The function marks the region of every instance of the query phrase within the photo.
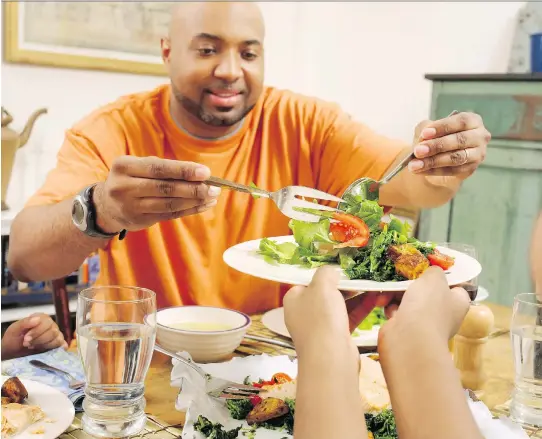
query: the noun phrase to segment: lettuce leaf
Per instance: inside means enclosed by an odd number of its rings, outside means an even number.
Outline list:
[[[367,225],[372,233],[378,232],[379,230],[380,223],[384,214],[383,209],[376,201],[362,199],[358,196],[348,196],[344,199],[347,205],[345,212],[356,216],[362,219]]]
[[[400,235],[404,236],[408,238],[412,229],[411,225],[406,221],[402,222],[396,217],[390,214],[391,221],[388,224],[388,230],[393,231],[395,231]]]
[[[363,330],[370,330],[376,325],[381,325],[387,320],[383,308],[377,307],[379,308],[374,308],[371,312],[362,322],[356,329]]]
[[[295,240],[300,247],[314,251],[313,243],[325,243],[334,244],[335,242],[329,238],[330,223],[330,219],[323,219],[316,223],[309,223],[296,220],[290,220],[289,226],[293,233]]]
[[[296,244],[289,242],[279,244],[267,238],[265,238],[260,241],[259,249],[258,253],[264,256],[266,262],[271,263],[277,262],[280,264],[290,264],[294,259],[296,252],[297,248]]]

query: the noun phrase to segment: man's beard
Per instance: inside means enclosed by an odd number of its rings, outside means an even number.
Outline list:
[[[237,115],[231,116],[226,115],[222,116],[214,115],[204,110],[203,105],[203,94],[199,103],[190,99],[182,94],[177,90],[174,89],[174,95],[176,99],[186,111],[208,125],[216,127],[230,127],[235,125],[245,118],[245,117],[254,107],[254,105],[245,108],[242,112]]]

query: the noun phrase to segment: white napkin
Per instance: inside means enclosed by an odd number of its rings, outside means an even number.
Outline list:
[[[495,419],[486,405],[480,401],[474,402],[469,396],[467,391],[466,393],[469,406],[477,424],[485,439],[529,439],[528,435],[519,425],[512,422],[509,418],[502,416],[497,419]]]
[[[178,361],[173,359],[173,368],[171,378],[171,386],[181,388],[176,403],[176,410],[187,411],[186,421],[182,435],[183,439],[204,438],[201,434],[195,431],[193,425],[199,415],[203,415],[213,422],[219,422],[228,430],[241,425],[248,428],[246,422],[238,421],[231,418],[228,410],[223,402],[210,397],[205,394],[205,380],[194,371]],[[259,379],[269,380],[276,372],[285,372],[294,379],[297,375],[297,362],[286,356],[270,356],[262,353],[262,355],[233,358],[230,362],[199,365],[205,372],[217,377],[242,383],[248,375],[253,382]],[[505,417],[495,419],[483,402],[473,402],[466,391],[469,406],[479,428],[485,439],[530,439],[521,427]],[[275,431],[262,428],[256,430],[255,439],[271,439],[292,438],[285,431]],[[181,353],[186,359],[191,357],[186,353]]]
[[[195,431],[193,425],[199,415],[203,415],[214,423],[219,422],[228,430],[241,426],[250,429],[246,422],[232,419],[224,403],[206,395],[205,390],[205,381],[197,372],[181,363],[177,360],[173,360],[173,368],[171,376],[171,386],[176,387],[181,387],[176,403],[176,409],[182,411],[187,410],[186,420],[182,435],[182,439],[204,438],[201,434]],[[271,356],[263,354],[256,356],[251,356],[243,358],[236,357],[228,362],[209,364],[198,364],[202,369],[213,376],[241,383],[249,376],[251,380],[256,381],[260,379],[269,380],[276,372],[285,372],[294,379],[297,375],[297,362],[292,360],[287,356]],[[256,430],[253,439],[279,439],[291,436],[282,431],[277,431],[261,428]],[[188,359],[190,354],[184,353],[179,354]],[[239,437],[244,437],[240,432]]]

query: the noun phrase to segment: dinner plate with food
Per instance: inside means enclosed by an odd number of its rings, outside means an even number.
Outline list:
[[[30,380],[14,377],[2,376],[1,396],[2,400],[2,430],[1,435],[2,439],[6,438],[27,439],[54,439],[61,435],[72,423],[75,413],[74,406],[63,393],[47,385]]]
[[[224,363],[209,363],[199,365],[210,375],[237,382],[243,382],[258,386],[262,389],[256,397],[226,401],[214,399],[205,393],[205,384],[199,376],[191,377],[187,367],[175,361],[172,373],[172,385],[182,388],[176,403],[176,408],[183,411],[187,410],[186,419],[182,434],[182,439],[226,438],[275,439],[292,439],[296,413],[297,361],[286,356],[271,356],[264,354],[242,358],[238,357]],[[361,354],[360,359],[360,370],[358,378],[358,389],[364,412],[367,429],[371,439],[399,439],[387,384],[380,364],[378,354]],[[518,439],[526,437],[522,429],[507,418],[494,419],[484,402],[474,401],[470,392],[466,391],[465,395],[470,409],[483,436],[487,439]],[[313,388],[318,392],[318,384]]]
[[[292,220],[288,223],[293,235],[253,240],[239,244],[227,249],[223,256],[227,265],[239,271],[259,278],[292,285],[308,285],[318,267],[324,265],[333,265],[340,271],[339,290],[352,292],[377,291],[403,291],[430,266],[439,266],[444,270],[449,285],[459,285],[475,278],[483,271],[480,263],[474,258],[464,253],[429,242],[424,242],[412,237],[410,224],[389,214],[389,220],[385,220],[383,208],[376,202],[352,196],[345,199],[344,211],[334,212],[315,210],[321,217],[320,222],[312,223]]]

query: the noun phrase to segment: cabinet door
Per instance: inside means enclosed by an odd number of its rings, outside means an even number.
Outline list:
[[[434,97],[434,117],[441,117],[449,113],[451,108],[479,112],[496,135],[490,144],[486,159],[474,175],[464,182],[453,201],[442,207],[422,212],[420,223],[420,238],[435,241],[465,242],[476,246],[483,269],[479,281],[490,293],[489,301],[510,306],[516,293],[533,291],[529,267],[529,250],[534,222],[542,210],[542,143],[538,141],[542,133],[542,99],[538,96],[522,96],[519,101],[513,97],[501,99],[497,96],[498,83],[492,91],[484,90],[493,94],[489,99],[479,96],[467,95],[464,90],[455,96],[451,93]],[[502,106],[487,105],[501,100],[508,103]],[[444,88],[437,88],[436,95]]]

